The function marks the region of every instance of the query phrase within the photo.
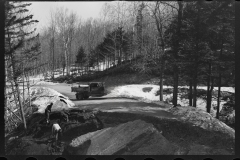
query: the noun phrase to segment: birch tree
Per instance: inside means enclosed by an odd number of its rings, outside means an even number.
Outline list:
[[[66,66],[66,71],[68,76],[70,73],[70,66],[69,57],[71,50],[71,46],[74,33],[75,25],[77,17],[75,13],[71,13],[71,14],[68,13],[68,9],[66,8],[60,7],[62,8],[58,8],[56,12],[57,29],[59,34],[61,35],[62,43],[63,41],[64,57],[64,62]]]

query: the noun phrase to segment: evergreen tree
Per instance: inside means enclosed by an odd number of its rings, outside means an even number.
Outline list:
[[[183,50],[182,47],[182,30],[183,12],[183,2],[177,2],[178,7],[176,16],[173,20],[169,27],[166,31],[166,46],[170,47],[171,48],[168,56],[171,57],[172,60],[170,60],[172,65],[173,73],[173,88],[174,86],[173,93],[173,105],[176,106],[177,106],[178,85],[179,81],[180,65],[181,62],[180,57],[179,57]]]
[[[125,32],[122,27],[118,27],[117,29],[110,32],[105,36],[103,42],[97,45],[94,52],[95,58],[98,57],[99,57],[100,60],[102,60],[107,57],[109,57],[109,59],[111,59],[115,60],[116,58],[116,53],[118,53],[117,56],[118,64],[120,64],[124,55],[126,56],[129,55],[130,47],[131,47],[130,44],[132,43],[131,38],[130,39],[131,34]],[[100,54],[98,55],[95,54]]]
[[[37,20],[32,20],[33,15],[24,15],[29,11],[25,8],[30,5],[30,3],[16,2],[10,2],[6,1],[5,4],[5,59],[11,63],[6,66],[8,77],[10,81],[12,80],[15,85],[17,98],[23,124],[25,129],[27,128],[25,118],[23,107],[24,107],[20,96],[20,92],[18,82],[18,78],[23,74],[23,70],[20,70],[21,66],[27,61],[36,59],[40,52],[38,52],[40,46],[38,42],[38,35],[32,36],[36,29],[30,31],[25,28],[37,22]]]
[[[83,67],[83,63],[84,65],[86,54],[85,56],[85,52],[84,49],[81,45],[78,50],[78,52],[76,56],[76,61],[74,62],[81,65],[81,70]]]

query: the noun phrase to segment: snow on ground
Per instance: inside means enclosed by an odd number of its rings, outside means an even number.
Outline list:
[[[230,93],[235,93],[235,88],[233,87],[221,87],[221,91],[232,92]],[[207,86],[197,86],[197,89],[202,89],[207,90]],[[189,88],[189,86],[177,86],[180,88]],[[165,88],[174,88],[171,86],[162,86]],[[217,92],[218,88],[219,87],[214,87],[213,91],[214,90],[216,90]]]
[[[48,82],[44,81],[40,81],[35,84],[37,85],[56,85],[60,83],[58,83]]]
[[[159,86],[157,85],[145,84],[143,85],[127,85],[115,87],[111,92],[111,93],[106,96],[109,97],[120,97],[135,98],[141,101],[147,102],[147,103],[159,101],[159,95],[156,96],[157,91],[159,90]],[[205,111],[206,111],[206,102],[204,99],[200,98],[198,98],[197,101],[197,108],[202,110]],[[180,99],[181,92],[180,94],[179,92],[178,100],[178,104],[179,104],[182,106],[189,106],[189,102],[188,99]],[[217,99],[215,99],[213,98],[212,100],[211,115],[214,116],[216,115],[216,110],[214,109],[217,104]],[[170,102],[169,102],[172,98],[172,94],[164,94],[163,96],[163,100],[168,102],[168,103],[172,103]],[[222,87],[222,91],[234,92],[234,88],[230,87]],[[152,87],[152,90],[149,92],[143,92],[142,89],[146,87]],[[221,101],[220,104],[220,110],[221,110],[224,103],[226,103],[225,101]],[[168,86],[163,86],[163,88],[172,88],[174,87]],[[198,89],[207,89],[207,87],[198,87]],[[188,86],[181,86],[178,88],[188,88]],[[213,89],[217,90],[217,86]]]
[[[228,126],[224,123],[215,118],[214,118],[208,113],[197,108],[188,106],[190,107],[173,107],[168,110],[175,115],[180,115],[182,120],[185,121],[193,123],[196,126],[198,126],[204,129],[216,131],[219,131],[228,134],[230,137],[235,138],[235,130]]]
[[[182,115],[182,120],[191,122],[192,123],[197,126],[199,126],[205,129],[215,130],[219,130],[225,133],[228,133],[231,137],[235,137],[235,131],[224,123],[214,118],[216,114],[216,111],[213,106],[216,105],[216,99],[213,99],[211,111],[211,114],[207,113],[206,110],[206,101],[200,98],[198,98],[197,103],[197,107],[190,107],[187,99],[180,99],[178,96],[178,104],[181,104],[181,107],[174,107],[176,108],[169,107],[168,111],[169,111],[176,115]],[[108,95],[105,96],[110,97],[121,97],[134,98],[148,103],[153,102],[159,101],[159,96],[156,96],[157,91],[159,90],[159,86],[157,85],[143,84],[145,85],[128,85],[115,87]],[[166,94],[168,95],[163,95],[163,101],[167,101],[172,98],[172,94]],[[142,88],[146,88],[144,87],[152,87],[152,90],[149,92],[143,92]],[[233,88],[229,87],[229,88],[226,87],[221,90],[229,91],[234,92]],[[221,101],[220,105],[220,109],[221,111],[222,105],[226,102],[222,101]],[[173,87],[167,86],[163,86],[163,88],[171,88]],[[186,86],[182,86],[178,88],[189,88]],[[199,87],[199,89],[208,89],[205,87]],[[234,116],[234,114],[230,116]]]
[[[32,102],[32,104],[36,105],[38,107],[38,111],[36,112],[43,113],[48,104],[53,103],[52,110],[53,111],[71,108],[74,108],[74,104],[68,97],[64,96],[58,92],[52,89],[45,87],[32,87],[30,91],[31,95],[32,95],[32,99],[34,99]],[[63,99],[67,104],[63,103],[65,102],[60,101],[60,99]]]
[[[44,78],[43,74],[38,74],[40,75],[33,76],[29,76],[30,81],[34,82],[35,83],[40,81],[44,79]]]
[[[232,92],[230,93],[235,93],[235,88],[231,87],[221,87],[221,91]],[[197,89],[202,89],[207,90],[207,86],[198,86]],[[219,87],[214,87],[213,91],[214,90],[216,90],[217,92],[218,88]]]
[[[124,86],[120,86],[116,87],[112,90],[110,94],[106,95],[109,97],[121,97],[136,98],[141,100],[145,102],[159,101],[159,96],[155,96],[155,94],[159,88],[159,86],[155,85],[126,85]],[[149,92],[144,92],[143,93],[142,88],[146,88],[144,87],[153,87],[153,89]],[[166,97],[165,98],[166,100]]]
[[[45,109],[49,103],[53,102],[52,111],[55,111],[65,109],[74,108],[75,105],[69,98],[54,90],[46,87],[34,86],[29,89],[29,92],[31,96],[31,104],[37,106],[37,111],[34,113],[38,112],[39,113],[44,113]],[[8,105],[13,112],[15,112],[20,109],[15,107],[14,98],[13,96],[10,97],[8,97],[10,101],[10,104],[8,100]],[[26,90],[25,89],[24,96],[25,94],[24,98],[27,99],[28,99],[28,91]],[[6,116],[8,116],[12,113],[7,110],[6,111]],[[48,86],[51,83],[52,83],[53,86],[56,83],[49,82],[47,82]],[[60,101],[60,99],[65,101],[66,103],[66,104],[62,101]],[[22,94],[22,89],[20,89],[20,90]],[[42,83],[42,84],[46,84],[47,83]],[[21,98],[23,97],[21,96],[20,96]]]

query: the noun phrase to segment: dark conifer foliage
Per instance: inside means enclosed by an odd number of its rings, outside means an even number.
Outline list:
[[[27,128],[23,108],[23,104],[22,99],[20,95],[21,94],[19,88],[18,79],[25,74],[33,70],[36,70],[37,66],[34,66],[34,63],[30,63],[37,60],[38,56],[41,52],[39,50],[40,45],[39,40],[39,35],[34,33],[37,29],[29,29],[29,26],[33,25],[33,24],[38,22],[37,20],[33,20],[33,15],[28,15],[28,11],[26,7],[32,4],[30,3],[16,2],[12,2],[6,1],[5,3],[5,70],[6,76],[5,78],[6,82],[10,82],[14,85],[13,88],[15,88],[16,95],[14,95],[17,106],[19,106],[20,110],[21,118],[25,129]],[[6,88],[5,91],[6,93]]]

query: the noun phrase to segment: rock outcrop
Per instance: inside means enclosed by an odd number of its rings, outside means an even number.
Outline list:
[[[37,113],[33,115],[27,120],[27,124],[28,128],[25,132],[22,125],[18,128],[18,134],[17,138],[6,139],[6,154],[11,155],[53,155],[53,154],[57,155],[61,155],[63,150],[64,150],[64,146],[67,142],[71,140],[87,133],[95,131],[104,127],[100,120],[96,117],[94,113],[90,111],[85,111],[78,109],[74,109],[69,111],[65,111],[68,115],[68,121],[66,121],[65,117],[61,112],[57,111],[50,114],[50,124],[46,124],[46,120],[44,115]],[[57,121],[59,124],[63,131],[62,142],[61,144],[56,144],[51,132],[52,130],[52,124]]]
[[[219,119],[228,125],[233,128],[235,128],[235,99],[234,101],[232,100],[224,104],[219,114]]]
[[[169,142],[153,125],[145,122],[141,120],[134,120],[136,121],[129,122],[113,127],[107,128],[86,134],[72,140],[72,141],[65,149],[65,154],[84,155],[170,155],[175,153],[176,147]]]
[[[51,102],[53,103],[52,110],[53,111],[59,111],[63,109],[67,109],[74,108],[74,104],[68,97],[64,96],[58,92],[52,89],[45,87],[31,87],[30,91],[31,95],[32,104],[37,106],[38,110],[36,111],[39,113],[44,113],[44,111],[47,105]]]
[[[175,115],[180,115],[181,117],[180,119],[186,122],[189,122],[196,126],[198,126],[205,129],[216,131],[220,131],[220,132],[228,134],[231,138],[235,139],[235,130],[228,126],[224,123],[213,117],[208,113],[197,108],[187,106],[189,107],[173,107],[168,110]]]
[[[208,146],[202,145],[201,145],[195,144],[197,145],[192,145],[190,148],[190,150],[187,155],[231,155],[231,153],[223,149],[214,149]]]

